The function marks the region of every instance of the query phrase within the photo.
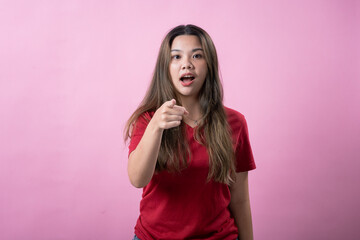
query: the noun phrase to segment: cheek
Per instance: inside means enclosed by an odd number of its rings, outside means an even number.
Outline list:
[[[170,72],[175,74],[177,70],[177,65],[175,64],[170,64],[169,68]]]
[[[206,77],[208,72],[207,65],[205,64],[202,69],[202,74],[204,78]]]
[[[171,75],[172,79],[175,73],[174,68],[171,64],[169,67],[170,77]]]
[[[204,62],[202,62],[199,66],[202,72],[205,74],[207,73],[207,64],[204,60]]]

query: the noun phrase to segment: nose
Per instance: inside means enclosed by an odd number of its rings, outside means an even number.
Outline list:
[[[188,58],[183,58],[185,59],[182,65],[182,69],[189,69],[193,68],[193,66],[191,62],[191,61],[188,60]]]

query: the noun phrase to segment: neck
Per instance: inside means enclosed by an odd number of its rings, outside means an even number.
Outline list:
[[[190,118],[194,120],[199,120],[202,116],[202,114],[199,101],[197,98],[191,98],[181,97],[182,106],[186,108],[186,109],[189,113],[189,118]]]

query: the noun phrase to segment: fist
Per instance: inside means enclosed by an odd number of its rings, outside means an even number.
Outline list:
[[[166,102],[159,108],[158,108],[153,117],[151,121],[153,121],[156,126],[161,129],[167,129],[179,126],[180,125],[183,118],[184,114],[189,114],[187,110],[184,107],[176,105],[176,101],[177,100],[173,99],[171,100]]]

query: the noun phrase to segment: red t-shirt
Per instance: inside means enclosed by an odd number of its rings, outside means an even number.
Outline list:
[[[192,158],[187,168],[179,173],[171,173],[164,171],[153,175],[152,179],[143,189],[142,199],[140,203],[140,214],[135,227],[135,234],[142,240],[162,239],[166,240],[175,239],[192,239],[235,240],[238,235],[238,230],[230,211],[228,207],[230,202],[230,191],[227,185],[212,181],[206,182],[209,169],[209,160],[206,148],[197,142],[194,138],[194,129],[186,124],[187,132],[187,136]],[[236,172],[248,171],[256,168],[249,140],[247,125],[244,115],[232,109],[225,107],[228,121],[232,131],[232,135],[236,156]],[[148,123],[143,117],[140,117],[133,130],[129,147],[129,154],[135,149],[142,137]],[[154,113],[144,113],[144,117],[150,120]]]

